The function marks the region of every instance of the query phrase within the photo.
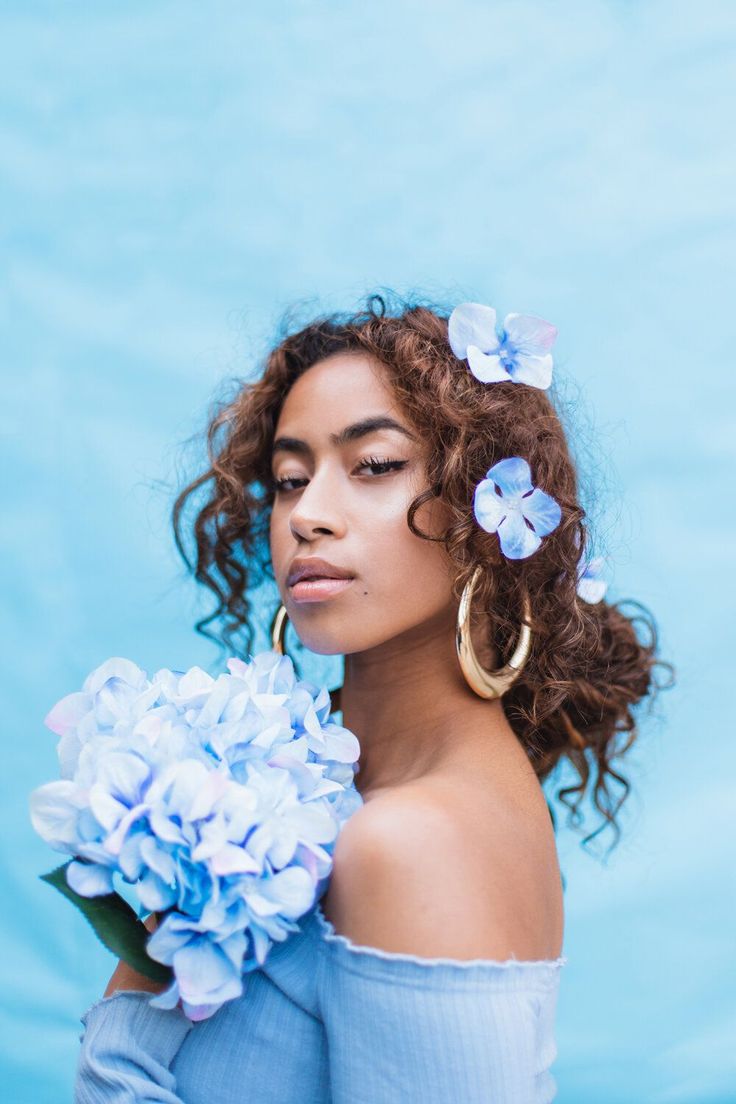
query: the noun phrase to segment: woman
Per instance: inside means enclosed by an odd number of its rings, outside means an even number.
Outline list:
[[[596,807],[617,831],[609,778],[630,787],[609,764],[636,736],[631,707],[654,690],[655,637],[642,644],[631,621],[614,604],[584,600],[582,565],[587,543],[574,466],[559,419],[548,396],[554,326],[512,314],[499,338],[492,309],[466,303],[451,313],[405,304],[390,314],[378,295],[357,316],[324,318],[283,339],[269,356],[261,379],[243,386],[214,416],[208,431],[211,467],[180,493],[173,511],[177,545],[194,575],[218,596],[218,608],[196,628],[222,621],[221,643],[232,653],[241,629],[249,651],[254,640],[246,591],[260,571],[275,579],[282,603],[273,624],[274,646],[283,651],[287,621],[305,646],[316,653],[345,655],[344,681],[332,701],[362,745],[356,784],[364,802],[340,832],[327,892],[290,939],[272,949],[262,969],[248,975],[243,996],[194,1027],[181,1012],[151,1009],[145,993],[161,988],[120,962],[102,1000],[86,1013],[76,1100],[313,1102],[540,1102],[554,1099],[554,1014],[563,957],[563,896],[552,821],[541,784],[563,755],[578,769],[580,784],[560,793],[584,796],[594,761]],[[202,486],[210,490],[195,519],[196,560],[185,552],[183,509]]]

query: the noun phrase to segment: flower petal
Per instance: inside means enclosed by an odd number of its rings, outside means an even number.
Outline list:
[[[357,762],[361,750],[358,738],[354,733],[335,722],[328,721],[323,727],[324,750],[322,754],[322,758],[348,764]]]
[[[83,745],[77,732],[72,729],[65,732],[60,738],[57,745],[57,754],[60,766],[60,772],[62,779],[69,780],[73,779],[79,760],[80,753]]]
[[[544,389],[549,388],[552,379],[553,361],[552,356],[548,354],[542,357],[519,353],[514,356],[514,360],[509,373],[514,383],[520,383]]]
[[[461,304],[454,308],[448,320],[448,339],[454,355],[461,359],[466,358],[468,346],[473,344],[485,352],[491,352],[498,348],[499,343],[496,331],[496,312],[494,308],[481,304],[469,302]]]
[[[149,1002],[152,1007],[160,1008],[168,1010],[175,1008],[179,1002],[180,996],[178,983],[175,979],[168,988],[164,990],[159,994],[151,998]]]
[[[94,788],[102,790],[114,798],[131,806],[138,799],[142,786],[150,776],[150,768],[142,758],[133,753],[122,751],[109,753],[102,759]]]
[[[496,492],[491,479],[483,479],[478,484],[475,490],[473,504],[475,518],[483,529],[490,533],[496,532],[507,511],[507,507]]]
[[[144,834],[139,844],[141,857],[154,872],[167,883],[172,883],[176,876],[176,863],[170,850],[160,846],[154,837]]]
[[[149,911],[164,911],[176,905],[178,895],[176,886],[168,884],[155,873],[149,869],[139,880],[136,885],[137,894],[142,905]]]
[[[77,823],[80,810],[86,806],[86,793],[75,782],[67,780],[61,780],[44,784],[31,792],[30,799],[30,815],[32,825],[37,834],[54,848],[58,850],[71,847],[77,842]]]
[[[170,912],[158,926],[147,941],[146,948],[150,957],[163,964],[172,965],[176,954],[183,948],[198,930],[196,922],[177,912]]]
[[[69,886],[77,893],[86,897],[94,897],[104,895],[113,892],[112,869],[99,864],[84,863],[75,861],[70,863],[66,870],[66,879]]]
[[[133,662],[121,657],[112,657],[99,666],[88,675],[83,684],[83,689],[87,694],[94,695],[102,688],[109,679],[116,678],[121,680],[130,686],[142,690],[146,686],[147,680],[146,673]]]
[[[238,873],[258,873],[262,865],[243,847],[229,843],[225,843],[218,852],[214,854],[211,860],[212,871],[216,874],[222,876]]]
[[[84,693],[76,692],[68,695],[59,700],[48,713],[44,719],[44,725],[59,736],[63,736],[69,729],[74,728],[83,717],[89,712],[91,705],[90,695]]]
[[[205,938],[192,940],[175,954],[175,969],[182,999],[191,1004],[202,1004],[207,1002],[207,998],[216,994],[219,999],[231,999],[240,995],[242,991],[242,980],[228,957],[217,944]]]
[[[500,489],[504,498],[518,498],[532,490],[531,475],[529,465],[523,457],[510,457],[497,462],[486,472],[486,478],[492,480]]]
[[[577,591],[578,596],[585,601],[592,604],[597,604],[604,596],[608,587],[608,583],[603,577],[605,561],[603,557],[599,556],[593,558],[589,561],[583,556],[579,562],[577,572],[578,576]]]
[[[114,831],[129,810],[128,806],[109,794],[103,786],[93,785],[89,791],[89,806],[93,814],[101,826],[108,832]]]
[[[531,494],[521,499],[520,506],[522,512],[525,517],[533,526],[536,533],[540,536],[545,536],[553,531],[559,524],[561,517],[561,508],[554,498],[539,488],[535,488]]]
[[[315,892],[314,882],[309,872],[300,867],[290,866],[276,873],[267,885],[269,892],[279,903],[281,913],[291,919],[297,919],[309,909],[314,900]]]
[[[607,590],[608,584],[606,580],[594,579],[583,577],[577,584],[577,593],[580,598],[590,604],[596,604],[602,600]]]
[[[510,559],[522,559],[528,557],[537,550],[541,543],[541,538],[527,526],[520,511],[513,509],[499,526],[498,534],[503,554]]]
[[[525,354],[540,356],[547,354],[553,345],[558,333],[557,328],[552,324],[537,316],[514,313],[509,313],[504,320],[504,331],[509,343],[515,351]]]
[[[578,563],[577,574],[579,578],[601,579],[603,575],[605,561],[603,556],[596,556],[589,560],[582,556]]]
[[[483,353],[474,345],[469,345],[467,353],[468,365],[475,378],[484,383],[501,382],[511,382],[511,376],[501,362],[500,358],[496,355]]]

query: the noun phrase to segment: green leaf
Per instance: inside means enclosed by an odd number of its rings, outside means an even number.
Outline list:
[[[157,982],[172,982],[174,973],[170,967],[151,959],[146,950],[146,944],[151,934],[129,905],[120,894],[114,893],[88,898],[77,893],[67,884],[66,871],[70,861],[39,877],[59,891],[79,909],[105,947],[141,974]]]

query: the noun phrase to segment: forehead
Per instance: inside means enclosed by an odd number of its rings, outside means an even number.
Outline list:
[[[398,409],[394,393],[388,381],[386,370],[381,363],[362,352],[334,354],[310,367],[292,385],[281,408],[277,428],[306,419],[315,425],[314,419],[319,418],[318,424],[325,429],[337,428],[366,414],[391,411],[396,420],[407,422]]]

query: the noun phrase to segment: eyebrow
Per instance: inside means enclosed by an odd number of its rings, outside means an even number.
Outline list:
[[[382,429],[392,429],[400,432],[415,442],[419,439],[403,425],[388,416],[379,415],[366,418],[347,426],[338,433],[331,433],[329,437],[330,441],[334,446],[338,447]],[[298,438],[287,436],[281,436],[274,440],[272,448],[272,456],[282,450],[304,455],[312,455],[312,449],[306,441]]]

